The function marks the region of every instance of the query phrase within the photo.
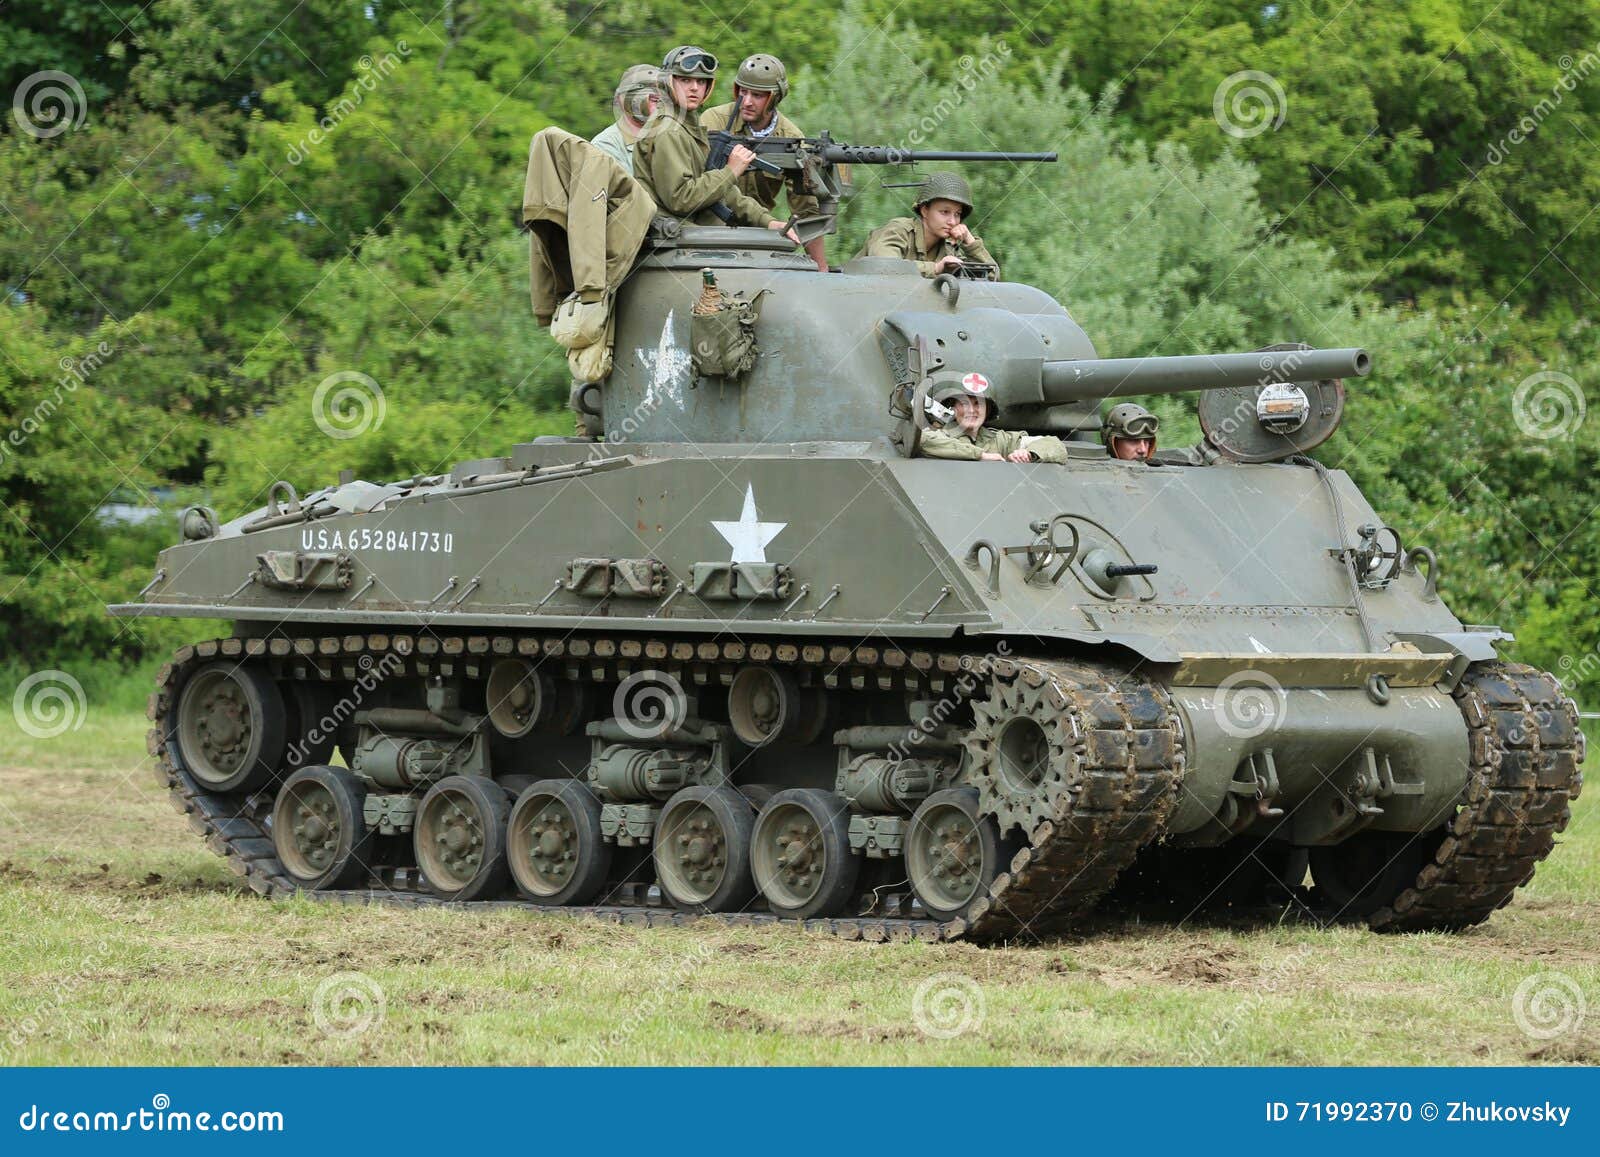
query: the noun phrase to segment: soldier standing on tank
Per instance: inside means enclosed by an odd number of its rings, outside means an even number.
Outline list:
[[[1120,460],[1149,462],[1156,449],[1156,438],[1159,422],[1158,417],[1136,403],[1121,403],[1108,411],[1102,424],[1102,437],[1109,456]]]
[[[721,201],[741,223],[782,230],[784,224],[738,188],[738,181],[754,161],[754,152],[742,146],[733,149],[726,168],[705,172],[709,141],[698,110],[714,89],[717,57],[695,46],[681,46],[668,53],[662,67],[669,96],[645,125],[635,146],[635,179],[645,187],[664,212],[702,225],[719,223],[710,208]]]
[[[1048,435],[1031,435],[1021,431],[992,429],[985,424],[995,416],[996,406],[988,394],[990,383],[982,373],[972,372],[963,376],[959,383],[944,386],[932,395],[929,410],[935,413],[947,407],[954,414],[941,428],[924,430],[921,435],[919,453],[931,457],[976,461],[1048,462],[1065,465],[1068,457],[1066,447],[1059,439]]]
[[[895,257],[915,261],[922,276],[930,278],[955,269],[964,263],[993,265],[998,272],[998,264],[981,241],[965,224],[965,217],[973,211],[972,195],[967,181],[954,172],[929,173],[919,188],[913,208],[917,216],[892,219],[871,234],[859,256]]]
[[[614,122],[590,142],[618,162],[631,176],[634,170],[633,158],[636,141],[645,123],[657,109],[663,98],[663,77],[660,69],[647,63],[628,67],[615,90],[613,105]]]
[[[702,114],[701,123],[708,132],[722,130],[742,137],[793,139],[802,138],[806,134],[777,108],[789,91],[785,65],[775,56],[759,53],[746,57],[735,76],[733,101],[708,109]],[[785,188],[783,178],[751,168],[739,178],[739,189],[770,211],[774,209],[779,195]],[[788,199],[790,218],[816,216],[820,209],[816,198],[789,192]],[[818,237],[805,243],[805,249],[820,271],[828,272],[824,238]]]

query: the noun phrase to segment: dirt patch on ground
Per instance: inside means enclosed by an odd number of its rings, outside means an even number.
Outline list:
[[[767,1016],[750,1009],[713,1000],[707,1004],[707,1021],[710,1026],[725,1031],[751,1033],[771,1033],[779,1031],[779,1026]]]

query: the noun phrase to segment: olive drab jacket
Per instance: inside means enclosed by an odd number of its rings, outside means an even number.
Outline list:
[[[774,220],[773,215],[739,189],[737,176],[728,169],[705,172],[705,164],[709,151],[709,139],[697,111],[687,111],[667,103],[660,107],[643,128],[634,147],[634,177],[654,198],[662,212],[700,224],[720,224],[710,207],[719,201],[726,205],[740,223],[764,227]]]
[[[914,261],[923,277],[935,277],[938,262],[945,256],[954,255],[967,262],[998,265],[981,240],[974,236],[971,246],[961,247],[941,238],[931,249],[924,245],[921,217],[902,217],[891,220],[870,234],[864,247],[856,256],[895,257]]]
[[[583,302],[601,301],[619,286],[632,266],[657,210],[649,194],[608,156],[583,139],[556,127],[537,132],[531,141],[521,218],[530,231],[531,286],[533,313],[542,325],[548,325],[560,301],[575,291]]]
[[[980,427],[975,435],[969,435],[953,423],[949,428],[924,430],[921,435],[919,454],[932,457],[967,460],[980,460],[983,453],[995,453],[1005,457],[1019,449],[1028,450],[1039,461],[1064,465],[1068,460],[1067,448],[1058,438],[1048,435],[1031,435],[1026,432]]]
[[[740,190],[770,211],[775,207],[779,194],[786,188],[782,178],[752,168],[738,179]],[[736,103],[731,102],[703,111],[700,122],[707,131],[724,130],[737,135],[749,135],[752,129],[738,116]],[[804,195],[797,196],[791,193],[788,198],[789,218],[815,216],[820,211],[816,198]],[[773,137],[791,139],[803,138],[805,134],[796,124],[780,112],[775,112],[776,123],[767,135]]]

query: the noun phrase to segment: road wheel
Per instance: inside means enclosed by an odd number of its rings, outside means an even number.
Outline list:
[[[850,852],[848,804],[832,792],[809,788],[795,788],[774,793],[758,815],[753,830],[751,863],[755,881],[774,913],[801,919],[839,914],[850,901],[860,869],[860,857]]]
[[[456,775],[441,780],[430,789],[418,807],[415,821],[414,840],[418,866],[429,890],[445,900],[466,901],[495,897],[505,890],[507,878],[506,840],[510,803],[503,788],[487,777]]]
[[[601,834],[601,801],[587,785],[571,779],[548,779],[534,783],[522,792],[511,812],[507,845],[511,873],[521,895],[535,903],[553,906],[588,903],[603,887],[612,863],[614,846],[604,841]]]
[[[375,836],[367,827],[362,811],[368,788],[352,771],[326,766],[310,766],[293,773],[279,791],[272,811],[272,837],[279,861],[291,877],[304,888],[318,890],[354,887],[365,879]]]
[[[756,888],[750,868],[751,837],[755,814],[749,802],[735,788],[694,786],[682,789],[669,799],[658,820],[653,852],[659,886],[668,900],[681,910],[697,912],[727,912],[745,908],[754,897]]]
[[[958,787],[935,792],[922,803],[912,817],[904,852],[907,872],[914,894],[931,917],[943,921],[965,916],[976,901],[990,896],[995,878],[1007,867],[1014,849],[1001,838],[993,817],[979,815],[979,794],[974,788]]]

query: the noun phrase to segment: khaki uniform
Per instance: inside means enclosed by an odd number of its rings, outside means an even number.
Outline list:
[[[949,255],[954,255],[967,262],[999,265],[976,235],[971,246],[961,247],[941,238],[931,249],[924,247],[921,216],[894,218],[870,234],[865,246],[857,256],[894,257],[915,261],[923,277],[935,277],[938,260]]]
[[[774,220],[773,215],[739,189],[736,175],[728,168],[706,173],[705,166],[710,143],[697,111],[685,111],[669,104],[661,106],[644,127],[634,147],[634,177],[653,197],[663,212],[700,224],[720,224],[709,207],[719,201],[726,205],[739,223],[764,227]]]
[[[615,122],[590,141],[594,146],[613,158],[631,176],[633,172],[633,157],[636,138],[628,133],[619,122]]]
[[[751,168],[737,181],[741,190],[770,211],[775,207],[779,194],[787,188],[781,177]],[[730,102],[704,111],[701,117],[702,126],[708,131],[722,130],[741,136],[750,136],[751,129],[737,114],[737,103]],[[791,193],[788,198],[790,218],[816,216],[820,210],[816,198],[804,195],[795,196]],[[780,112],[775,112],[776,122],[768,135],[775,138],[798,139],[805,136],[802,130]]]
[[[589,142],[555,127],[536,132],[531,143],[521,218],[530,230],[532,309],[540,324],[548,326],[559,302],[575,290],[583,302],[599,302],[618,286],[630,270],[657,211],[647,191]]]
[[[949,429],[930,429],[922,431],[919,454],[932,457],[965,460],[980,460],[984,453],[995,453],[1005,457],[1019,449],[1028,450],[1040,461],[1066,465],[1068,454],[1065,446],[1057,437],[1046,435],[1031,435],[1026,432],[980,427],[975,436],[969,435],[953,422]]]

